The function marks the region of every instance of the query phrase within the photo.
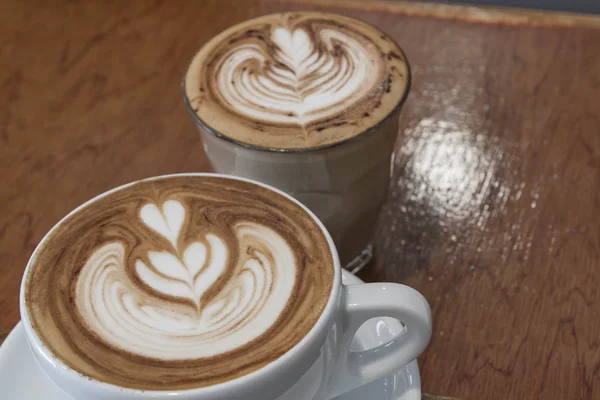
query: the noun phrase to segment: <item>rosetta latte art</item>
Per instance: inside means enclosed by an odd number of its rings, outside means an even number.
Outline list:
[[[291,294],[295,281],[294,254],[284,239],[271,229],[256,223],[240,223],[235,227],[239,243],[261,241],[265,249],[240,249],[242,253],[250,252],[252,256],[245,261],[237,274],[229,279],[223,288],[210,302],[203,303],[204,296],[226,272],[228,251],[226,244],[214,234],[182,246],[179,241],[186,212],[182,204],[173,200],[167,200],[160,209],[154,204],[147,204],[141,208],[140,217],[144,224],[167,239],[174,247],[169,250],[148,251],[149,265],[141,260],[135,260],[135,271],[140,281],[153,293],[187,302],[190,307],[174,307],[163,300],[148,301],[146,294],[139,296],[143,289],[131,282],[125,272],[125,248],[120,242],[108,243],[94,252],[81,271],[77,284],[77,307],[82,317],[91,329],[112,345],[143,356],[165,359],[191,359],[211,356],[229,351],[250,341],[264,333],[277,319]],[[245,329],[250,321],[253,329]]]
[[[317,44],[302,27],[291,31],[280,26],[272,31],[271,41],[276,45],[272,58],[266,55],[263,48],[253,43],[243,44],[227,53],[216,67],[215,91],[221,95],[224,102],[249,118],[261,120],[270,123],[297,124],[303,127],[326,116],[342,113],[349,104],[353,104],[365,97],[377,82],[380,74],[379,67],[373,60],[379,56],[375,47],[366,47],[355,39],[343,32],[325,28],[318,32],[319,41]]]
[[[231,27],[205,44],[192,61],[185,76],[185,98],[189,107],[205,130],[218,136],[230,138],[242,144],[277,149],[311,149],[335,144],[367,131],[398,110],[407,92],[409,76],[408,66],[399,48],[387,35],[360,21],[334,14],[307,12],[295,12],[263,16]]]

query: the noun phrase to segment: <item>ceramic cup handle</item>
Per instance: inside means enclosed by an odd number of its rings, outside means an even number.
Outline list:
[[[430,308],[425,298],[417,291],[404,285],[391,283],[369,283],[344,286],[342,295],[343,331],[340,353],[336,369],[329,386],[329,396],[334,397],[397,371],[415,359],[426,347],[431,337],[432,327]],[[365,321],[378,317],[389,317],[397,319],[407,328],[389,343],[369,350],[354,352],[350,350],[350,345],[357,331]]]

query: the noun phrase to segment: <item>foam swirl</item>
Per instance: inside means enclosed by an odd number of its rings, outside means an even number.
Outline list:
[[[292,31],[281,26],[272,30],[270,39],[275,46],[271,56],[265,54],[263,47],[251,42],[241,44],[224,55],[215,66],[214,91],[222,97],[222,102],[247,118],[259,120],[272,124],[295,124],[306,129],[312,122],[343,112],[348,105],[356,103],[366,96],[380,78],[381,66],[371,62],[380,56],[375,47],[367,47],[345,32],[325,28],[316,33],[318,40],[313,40],[302,26]]]
[[[214,234],[207,234],[203,240],[190,242],[183,250],[179,244],[180,229],[186,216],[183,205],[176,200],[167,200],[160,212],[155,204],[146,204],[139,213],[144,223],[171,242],[174,249],[148,252],[149,264],[139,258],[135,262],[135,271],[145,290],[134,283],[127,277],[124,245],[118,242],[108,243],[95,251],[80,272],[75,297],[79,313],[91,329],[108,343],[125,351],[159,359],[193,359],[218,355],[244,345],[262,334],[275,323],[292,293],[295,281],[296,269],[294,253],[284,239],[270,228],[254,223],[240,223],[234,227],[240,248],[238,253],[246,256],[239,261],[240,266],[213,298],[205,300],[207,292],[213,289],[218,280],[227,274],[228,249],[226,243]],[[150,298],[145,294],[149,291],[167,297],[172,297],[188,303],[184,306],[176,307],[160,298]],[[249,245],[259,242],[260,248]],[[250,323],[253,329],[245,330]]]
[[[189,67],[185,81],[186,99],[203,124],[224,135],[245,143],[260,146],[286,148],[305,148],[328,145],[347,139],[375,125],[395,109],[406,91],[408,68],[399,48],[386,36],[374,28],[356,20],[331,14],[315,13],[291,13],[264,16],[233,27],[213,39],[200,50]]]
[[[262,187],[225,178],[186,176],[175,176],[144,181],[119,189],[87,205],[62,221],[35,253],[27,277],[25,300],[33,326],[46,346],[65,363],[85,375],[120,386],[142,389],[174,390],[207,386],[245,375],[280,357],[303,338],[316,322],[327,302],[334,275],[333,263],[326,240],[313,220],[295,203]]]

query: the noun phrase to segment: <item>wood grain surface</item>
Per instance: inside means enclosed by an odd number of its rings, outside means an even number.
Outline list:
[[[600,166],[600,27],[593,18],[544,14],[543,18],[523,18],[521,13],[449,7],[417,6],[391,2],[328,1],[320,5],[309,2],[205,1],[47,2],[4,0],[0,6],[0,280],[0,331],[7,331],[19,320],[18,293],[22,271],[37,242],[63,215],[87,199],[120,184],[159,174],[189,171],[206,171],[209,167],[193,123],[181,102],[179,82],[188,61],[205,41],[228,26],[259,14],[292,9],[321,9],[358,17],[383,29],[402,45],[412,65],[413,88],[403,112],[390,195],[382,214],[376,240],[377,262],[362,274],[363,279],[403,282],[421,291],[431,303],[435,325],[431,345],[419,359],[424,390],[465,399],[600,399]]]

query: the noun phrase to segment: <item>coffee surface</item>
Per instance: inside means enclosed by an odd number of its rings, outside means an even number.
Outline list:
[[[274,149],[304,149],[324,147],[349,139],[377,125],[401,104],[407,90],[409,75],[407,63],[400,49],[389,37],[373,27],[357,20],[333,14],[306,12],[268,15],[242,23],[230,28],[211,40],[200,50],[191,63],[185,77],[185,93],[187,102],[202,124],[210,131],[243,144]]]
[[[327,240],[315,222],[302,208],[283,196],[254,184],[219,177],[173,176],[138,182],[111,192],[76,210],[52,230],[33,256],[26,279],[25,300],[33,326],[46,346],[61,360],[82,374],[120,386],[141,389],[168,390],[204,387],[243,376],[273,361],[296,345],[313,327],[327,303],[333,282],[334,266]]]

